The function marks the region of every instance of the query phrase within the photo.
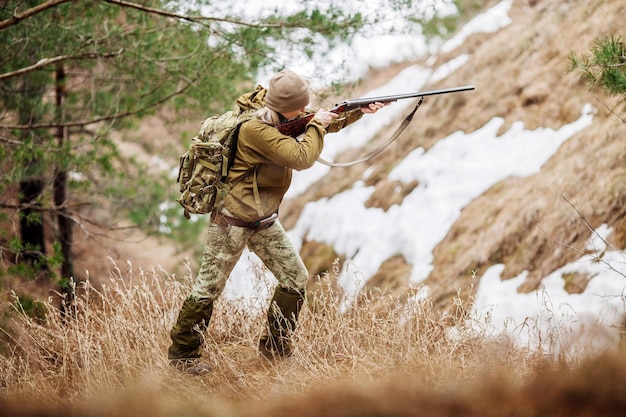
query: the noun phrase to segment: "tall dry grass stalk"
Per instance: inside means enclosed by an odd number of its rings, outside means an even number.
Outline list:
[[[19,311],[9,314],[10,340],[5,354],[0,356],[0,406],[3,398],[12,411],[28,415],[29,406],[42,407],[52,415],[60,410],[69,414],[87,410],[97,414],[139,415],[149,410],[151,415],[255,415],[268,405],[283,407],[286,399],[331,387],[348,398],[362,387],[384,382],[380,392],[391,390],[397,395],[406,391],[440,393],[455,387],[469,386],[485,378],[499,378],[514,386],[540,367],[544,370],[558,365],[541,355],[518,348],[504,336],[489,337],[458,308],[459,317],[440,317],[426,300],[411,302],[376,292],[364,293],[346,308],[344,294],[332,288],[330,277],[322,277],[308,296],[308,307],[303,310],[295,337],[295,353],[290,359],[271,363],[256,353],[257,339],[264,321],[266,299],[250,300],[223,299],[218,303],[206,339],[203,356],[216,367],[213,373],[200,378],[175,372],[167,363],[168,332],[191,285],[191,274],[179,278],[161,270],[125,276],[117,269],[112,273],[108,283],[97,289],[86,282],[76,286],[77,297],[68,317],[48,301],[46,322],[40,322]],[[7,301],[1,306],[7,315],[13,304]],[[259,288],[259,294],[269,294],[268,288]],[[258,286],[272,285],[259,279]]]

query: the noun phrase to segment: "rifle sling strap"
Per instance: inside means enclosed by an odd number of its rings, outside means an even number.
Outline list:
[[[327,161],[320,157],[316,160],[325,165],[332,167],[347,167],[355,165],[359,163],[366,162],[379,154],[392,143],[394,142],[410,123],[415,113],[421,105],[423,100],[422,96],[419,101],[411,112],[405,118],[402,123],[390,137],[387,142],[378,148],[368,153],[361,158],[350,162],[342,162],[336,163]]]

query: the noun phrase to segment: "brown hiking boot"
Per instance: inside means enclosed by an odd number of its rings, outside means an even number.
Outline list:
[[[204,336],[212,315],[213,305],[213,301],[202,300],[189,296],[184,302],[179,312],[177,320],[170,332],[171,344],[168,351],[168,357],[171,361],[180,359],[191,360],[198,359],[201,355],[201,347],[204,341]]]
[[[292,356],[291,337],[297,325],[297,321],[300,310],[304,301],[304,295],[298,290],[289,288],[277,287],[270,303],[270,307],[267,314],[267,325],[259,341],[259,352],[265,357],[269,359],[279,359]]]
[[[202,362],[198,359],[179,359],[175,360],[170,360],[170,365],[176,369],[184,373],[192,375],[204,375],[211,372],[215,369],[208,364]]]
[[[282,359],[290,357],[293,353],[289,341],[286,339],[280,338],[280,339],[272,337],[271,335],[264,334],[259,341],[258,349],[262,356],[266,358],[271,360],[278,359]]]

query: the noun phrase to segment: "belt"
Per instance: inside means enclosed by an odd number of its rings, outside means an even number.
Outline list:
[[[254,222],[247,222],[237,218],[229,216],[219,213],[213,212],[211,215],[211,221],[219,225],[224,226],[233,226],[246,228],[253,229],[263,229],[269,227],[274,224],[278,217],[277,212],[268,217]]]

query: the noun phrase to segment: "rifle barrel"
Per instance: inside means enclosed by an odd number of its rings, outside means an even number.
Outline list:
[[[370,104],[376,102],[392,102],[403,99],[428,96],[442,94],[460,92],[474,89],[474,86],[463,86],[444,89],[394,95],[348,100],[342,102],[329,109],[329,111],[338,113],[356,109]],[[295,138],[303,133],[306,125],[316,114],[312,113],[303,117],[285,122],[281,124],[277,125],[278,130],[284,134]]]
[[[401,94],[367,98],[347,100],[337,105],[337,106],[345,106],[346,109],[354,109],[375,102],[391,102],[403,99],[427,96],[450,93],[472,90],[474,90],[475,86],[463,86],[461,87],[457,87],[435,90]]]

